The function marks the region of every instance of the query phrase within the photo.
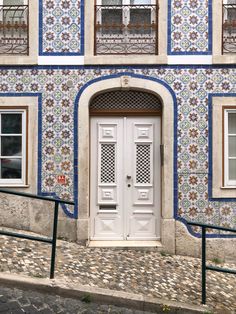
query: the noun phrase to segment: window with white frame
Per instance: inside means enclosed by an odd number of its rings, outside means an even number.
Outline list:
[[[10,186],[25,185],[27,180],[26,175],[27,154],[26,150],[27,130],[27,108],[22,108],[10,109],[0,108],[0,186],[5,186],[3,185]]]
[[[236,187],[236,106],[233,110],[232,108],[228,109],[224,108],[224,183],[226,187],[231,186]]]

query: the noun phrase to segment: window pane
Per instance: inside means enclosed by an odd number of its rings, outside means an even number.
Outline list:
[[[146,5],[151,4],[151,0],[130,0],[130,4],[133,5],[144,5],[145,4]]]
[[[236,180],[236,160],[229,160],[229,180]]]
[[[21,156],[22,154],[22,140],[21,136],[2,136],[1,141],[1,155],[4,156]]]
[[[236,157],[236,136],[229,136],[229,157]]]
[[[103,0],[102,3],[102,5],[122,5],[122,0]]]
[[[13,178],[11,179],[17,178],[15,179],[20,179],[22,175],[22,163],[21,159],[2,159],[1,162],[1,178],[4,179],[8,179]]]
[[[2,128],[1,132],[5,134],[21,134],[22,132],[22,115],[20,114],[2,114],[1,117],[1,122]]]
[[[121,34],[122,32],[121,26],[122,24],[122,10],[118,9],[103,9],[102,12],[102,27],[102,33],[107,34]]]
[[[131,9],[130,12],[130,23],[132,27],[130,33],[133,34],[145,34],[150,33],[151,27],[150,29],[151,19],[151,10],[149,9]]]
[[[236,134],[236,113],[229,113],[228,116],[228,130],[229,134]]]
[[[24,0],[3,0],[3,5],[24,5]]]

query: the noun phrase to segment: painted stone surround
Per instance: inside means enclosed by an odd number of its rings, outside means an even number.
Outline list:
[[[134,73],[142,77],[161,80],[169,90],[173,90],[176,97],[175,119],[176,125],[175,129],[177,157],[175,164],[175,217],[181,220],[187,220],[201,221],[235,228],[236,206],[236,199],[209,199],[208,190],[208,181],[211,177],[211,168],[209,164],[209,151],[208,144],[209,138],[208,99],[210,94],[232,95],[236,94],[236,81],[235,68],[206,66],[201,68],[193,67],[161,67],[138,67],[130,69],[129,67],[43,67],[10,69],[0,68],[0,89],[1,97],[9,95],[19,96],[34,95],[39,97],[39,154],[38,193],[49,195],[53,192],[58,196],[65,199],[75,199],[77,204],[77,183],[79,172],[73,172],[76,168],[78,159],[76,138],[77,130],[77,104],[75,100],[79,90],[95,79],[101,79],[106,76],[115,76],[124,73]],[[67,215],[76,219],[78,207],[73,211],[69,208],[64,208]],[[60,185],[57,181],[57,175],[66,174],[66,185]]]

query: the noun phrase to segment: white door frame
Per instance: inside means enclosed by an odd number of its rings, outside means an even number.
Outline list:
[[[161,217],[161,241],[164,249],[170,252],[175,252],[175,230],[174,207],[174,120],[174,100],[169,90],[164,85],[159,82],[147,79],[127,75],[114,78],[96,81],[88,86],[82,93],[79,99],[78,122],[78,132],[79,148],[78,165],[79,169],[78,192],[78,202],[79,212],[77,228],[77,233],[78,239],[89,240],[89,171],[90,167],[89,152],[89,134],[90,130],[89,119],[89,106],[91,98],[98,93],[118,88],[123,89],[131,88],[141,90],[155,94],[162,99],[163,104],[162,113],[162,143],[164,146],[164,165],[162,166]]]

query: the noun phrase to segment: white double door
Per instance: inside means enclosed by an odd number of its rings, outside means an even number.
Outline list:
[[[91,158],[90,183],[90,193],[91,239],[96,240],[155,240],[160,238],[160,201],[161,189],[160,184],[161,180],[160,175],[160,154],[161,124],[160,117],[91,117],[91,130],[90,134],[91,142],[90,153]]]

